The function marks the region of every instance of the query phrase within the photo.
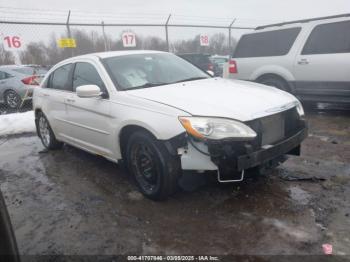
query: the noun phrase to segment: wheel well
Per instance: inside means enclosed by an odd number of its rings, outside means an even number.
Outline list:
[[[39,112],[43,112],[42,111],[41,109],[35,109],[35,118],[37,118]]]
[[[137,131],[141,131],[146,132],[154,136],[150,131],[140,126],[134,125],[130,125],[123,127],[119,135],[119,142],[121,154],[122,158],[125,159],[125,156],[127,143],[130,137],[133,133]]]
[[[287,87],[288,90],[286,91],[291,91],[291,87],[287,80],[281,76],[276,74],[270,73],[266,74],[265,74],[258,77],[255,81],[255,82],[259,82],[258,83],[264,80],[265,79],[271,78],[280,80],[284,82],[286,87]]]
[[[5,96],[7,92],[12,91],[13,91],[17,94],[18,93],[14,90],[10,88],[9,88],[4,91],[3,92],[3,97],[5,100]]]

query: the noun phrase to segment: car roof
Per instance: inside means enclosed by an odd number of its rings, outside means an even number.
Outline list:
[[[225,58],[225,59],[230,57],[227,55],[214,55],[210,57],[215,59],[216,58]]]
[[[320,21],[327,20],[333,21],[336,20],[349,19],[350,15],[350,14],[340,14],[342,15],[327,16],[323,17],[319,17],[307,19],[291,21],[284,22],[280,23],[265,25],[256,27],[254,30],[257,31],[265,31],[265,28],[267,32],[270,29],[274,30],[279,29],[284,29],[288,27],[294,27],[298,25],[301,26],[301,24],[309,23],[311,22],[316,23]]]
[[[27,65],[0,65],[0,68],[5,69],[15,69],[19,68],[32,67],[43,67],[39,65],[29,64]]]
[[[129,55],[138,54],[145,54],[162,53],[166,53],[166,52],[151,50],[126,50],[124,51],[116,51],[100,52],[83,55],[74,57],[75,58],[84,58],[93,56],[98,57],[103,59],[104,58],[119,56]]]
[[[21,65],[1,65],[0,68],[5,69],[10,69],[23,68],[23,66]]]
[[[202,53],[180,53],[176,54],[179,56],[186,55],[197,55],[208,56],[212,56],[210,54]]]

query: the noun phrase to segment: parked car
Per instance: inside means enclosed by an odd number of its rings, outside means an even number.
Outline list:
[[[350,103],[350,14],[319,18],[269,25],[256,28],[254,32],[242,36],[224,75],[229,78],[253,81],[276,87],[294,94],[306,101],[329,102],[341,102]]]
[[[223,70],[224,64],[228,63],[229,59],[229,56],[222,56],[218,55],[214,55],[210,57],[210,59],[216,66],[217,64],[218,71],[217,69],[217,74],[218,76],[222,76],[223,74]]]
[[[210,60],[211,55],[207,54],[195,53],[189,53],[185,54],[178,54],[180,57],[188,61],[201,69],[205,71],[209,71],[213,72],[214,76],[219,76],[220,72],[219,71],[219,67],[214,63]]]
[[[47,71],[46,69],[40,66],[34,65],[7,65],[5,66],[0,66],[0,103],[5,103],[7,107],[13,109],[17,108],[21,105],[23,100],[31,100],[34,87],[39,85],[44,76]]]
[[[120,51],[91,54],[68,59],[54,66],[47,74],[40,88],[35,89],[33,99],[37,132],[47,150],[61,148],[63,142],[104,157],[118,163],[125,162],[142,193],[152,199],[163,199],[175,192],[178,180],[184,170],[216,172],[220,182],[242,181],[245,170],[259,166],[271,166],[278,162],[284,154],[299,154],[300,144],[307,134],[302,105],[293,95],[268,86],[243,81],[214,78],[178,56],[169,53],[156,51]]]

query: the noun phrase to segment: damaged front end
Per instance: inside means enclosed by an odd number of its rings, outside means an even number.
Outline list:
[[[250,136],[247,140],[234,138],[220,139],[203,139],[195,136],[189,132],[182,134],[172,141],[172,150],[177,149],[176,153],[181,156],[181,165],[183,170],[191,170],[202,171],[213,170],[217,171],[219,182],[234,182],[243,180],[244,170],[250,169],[256,167],[264,167],[271,168],[276,166],[285,160],[285,155],[300,155],[300,143],[307,137],[307,126],[306,121],[302,118],[295,107],[288,110],[275,114],[243,123],[256,133],[255,137]]]

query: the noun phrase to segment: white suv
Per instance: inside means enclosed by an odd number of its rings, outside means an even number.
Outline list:
[[[224,76],[228,78],[253,81],[276,87],[294,94],[302,100],[321,102],[339,102],[350,103],[350,14],[290,22],[260,27],[256,28],[254,32],[242,36],[232,57],[224,72]]]
[[[40,88],[35,90],[33,100],[37,130],[44,146],[49,149],[61,148],[63,142],[104,157],[118,163],[124,161],[142,193],[152,199],[163,199],[175,191],[182,170],[205,171],[209,170],[217,173],[219,182],[231,182],[243,179],[244,170],[258,166],[266,165],[271,166],[280,161],[284,154],[299,154],[300,144],[307,134],[307,130],[303,116],[303,109],[300,103],[294,96],[274,88],[253,83],[215,78],[181,58],[169,53],[153,51],[123,51],[117,52],[97,53],[68,59],[54,66],[47,74]]]

